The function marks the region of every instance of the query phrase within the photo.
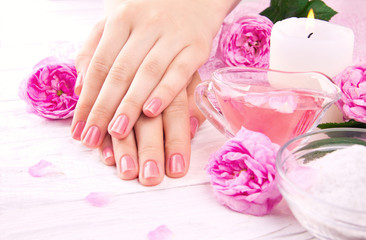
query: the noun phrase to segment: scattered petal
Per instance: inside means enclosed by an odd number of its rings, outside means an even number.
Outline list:
[[[41,161],[34,165],[30,167],[29,167],[28,171],[31,176],[36,177],[53,176],[57,175],[61,175],[64,173],[61,171],[55,166],[50,162],[43,160],[41,160]]]
[[[110,203],[112,196],[112,194],[103,192],[92,192],[87,196],[86,195],[85,200],[90,204],[93,206],[98,207],[102,207]]]
[[[154,230],[149,232],[147,238],[149,240],[168,240],[173,239],[173,232],[165,225],[161,225]]]
[[[316,178],[317,173],[315,168],[306,166],[296,166],[296,168],[289,170],[288,174],[287,175],[289,179],[293,181],[296,185],[305,190],[306,190],[313,185]]]

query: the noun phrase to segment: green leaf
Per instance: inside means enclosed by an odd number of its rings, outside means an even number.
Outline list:
[[[323,123],[318,125],[317,127],[321,129],[334,128],[346,127],[357,128],[366,128],[366,123],[358,122],[352,119],[346,122],[338,123]]]
[[[310,143],[298,150],[299,151],[313,149],[330,146],[339,145],[352,145],[357,144],[366,146],[366,142],[364,140],[356,138],[346,137],[334,137],[330,138],[324,139],[314,141]]]
[[[305,9],[299,16],[300,17],[307,17],[308,13],[311,10],[309,9],[313,9],[314,13],[316,19],[320,19],[322,20],[329,21],[333,16],[337,14],[337,12],[328,6],[321,0],[313,0],[308,3],[306,8]]]
[[[270,7],[269,7],[260,13],[262,15],[267,17],[274,23],[283,19],[291,17],[296,16],[302,13],[306,7],[308,3],[308,0],[271,0]]]
[[[366,142],[364,140],[356,138],[346,137],[333,137],[331,138],[318,140],[310,143],[302,148],[300,148],[297,152],[301,151],[314,149],[318,149],[318,150],[307,153],[302,156],[304,159],[304,163],[306,163],[324,156],[329,153],[334,151],[337,150],[334,146],[349,146],[357,144],[360,145],[366,146]]]
[[[259,14],[267,17],[274,23],[281,20],[292,17],[306,17],[310,9],[313,8],[315,14],[315,18],[324,20],[329,21],[337,12],[328,6],[321,0],[311,0],[313,1],[305,0],[271,0],[270,6]]]

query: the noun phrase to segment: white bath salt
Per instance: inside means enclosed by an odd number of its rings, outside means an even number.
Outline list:
[[[305,165],[316,169],[316,177],[312,185],[308,190],[314,195],[328,202],[336,204],[339,206],[351,209],[365,211],[366,207],[366,147],[361,145],[352,145],[352,146],[329,153],[323,157],[311,162]]]

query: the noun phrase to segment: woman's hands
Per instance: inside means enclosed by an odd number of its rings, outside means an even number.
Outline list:
[[[112,13],[95,27],[76,60],[76,66],[78,70],[77,92],[82,84],[82,89],[76,109],[72,125],[73,138],[80,140],[88,147],[98,147],[103,141],[107,132],[115,138],[122,139],[128,136],[142,112],[149,117],[157,117],[187,85],[191,76],[208,58],[212,41],[225,16],[238,1],[232,0],[136,0],[118,2]]]
[[[190,159],[190,141],[198,127],[205,119],[196,107],[194,101],[194,88],[200,81],[198,73],[193,74],[208,58],[212,41],[225,17],[240,0],[108,0],[113,2],[106,18],[95,26],[76,59],[78,75],[75,91],[80,97],[75,111],[71,129],[73,138],[82,141],[84,145],[94,148],[99,147],[104,162],[109,165],[116,164],[119,176],[123,179],[133,179],[137,177],[143,185],[155,185],[161,182],[165,174],[171,177],[183,177],[188,170]]]
[[[196,86],[200,81],[198,73],[195,73],[191,82],[187,89],[183,89],[168,107],[164,110],[162,114],[152,118],[147,117],[141,114],[133,129],[127,137],[123,139],[116,139],[107,134],[99,148],[103,159],[104,163],[108,165],[116,165],[119,177],[126,180],[138,178],[141,184],[146,185],[154,185],[159,184],[162,180],[164,175],[175,178],[184,176],[188,171],[190,160],[190,140],[198,127],[205,119],[194,103],[194,90]]]

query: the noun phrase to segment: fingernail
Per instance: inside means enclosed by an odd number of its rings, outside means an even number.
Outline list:
[[[155,98],[151,100],[147,106],[146,104],[145,111],[146,111],[150,113],[152,115],[156,115],[158,111],[162,104],[162,102],[160,98]]]
[[[195,117],[190,117],[190,129],[191,137],[192,139],[195,135],[197,131],[199,122],[198,123],[198,119]]]
[[[124,155],[121,159],[121,165],[120,163],[121,169],[121,173],[126,173],[124,172],[135,170],[136,167],[135,166],[134,160],[128,155]]]
[[[105,163],[110,164],[114,163],[113,162],[114,156],[113,149],[110,147],[106,147],[102,152],[103,158]]]
[[[81,138],[81,135],[85,126],[86,122],[84,121],[78,121],[74,128],[73,133],[72,131],[72,136],[75,140],[79,140],[80,142]]]
[[[78,95],[80,94],[83,82],[83,77],[81,73],[80,72],[77,76],[74,88],[74,92]]]
[[[78,73],[75,84],[75,86],[80,85],[82,84],[83,78],[81,73]]]
[[[170,161],[170,172],[173,173],[183,173],[185,169],[185,165],[184,160],[182,155],[178,154],[175,154],[171,156]]]
[[[100,133],[100,131],[98,127],[97,126],[93,126],[89,128],[84,138],[83,139],[83,143],[87,145],[88,146],[92,147],[96,147],[99,141]]]
[[[128,123],[128,119],[126,115],[119,115],[113,124],[111,128],[111,131],[116,133],[119,134],[123,134],[125,131],[127,127]]]
[[[144,166],[144,172],[143,170],[144,176],[144,178],[154,178],[159,177],[159,170],[157,164],[154,160],[150,160],[146,162]]]

